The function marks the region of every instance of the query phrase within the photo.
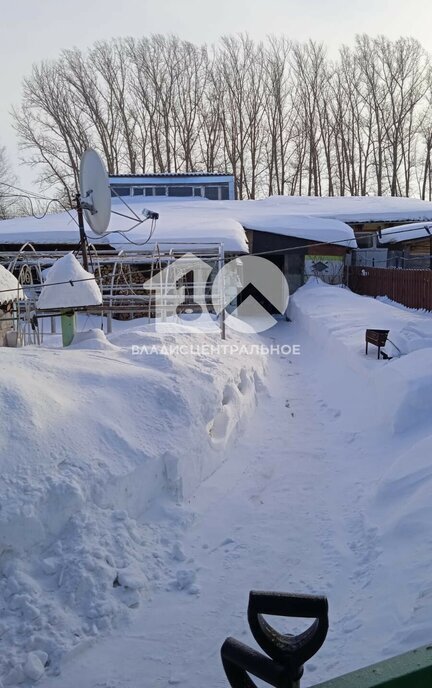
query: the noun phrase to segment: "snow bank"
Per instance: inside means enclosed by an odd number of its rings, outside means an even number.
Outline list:
[[[416,647],[425,643],[431,634],[432,591],[430,574],[431,568],[430,525],[432,521],[432,434],[429,434],[398,456],[380,478],[372,493],[368,508],[371,516],[378,525],[378,532],[382,549],[386,552],[386,570],[391,571],[392,583],[396,593],[391,602],[391,616],[396,621],[393,628],[390,649],[392,654],[404,651],[410,647]],[[385,575],[382,584],[381,605],[388,600]],[[429,433],[432,431],[429,414]]]
[[[351,494],[358,479],[365,484],[364,503],[353,502],[353,516],[363,519],[368,535],[368,546],[362,551],[361,564],[355,574],[355,589],[351,595],[356,601],[354,625],[361,637],[380,638],[378,657],[391,656],[424,644],[431,635],[432,588],[431,583],[432,457],[432,348],[429,340],[432,315],[416,313],[366,297],[357,296],[347,290],[310,282],[291,298],[291,314],[305,329],[311,340],[310,353],[319,359],[320,386],[325,387],[326,408],[332,420],[337,412],[338,434],[348,439],[345,456],[352,481],[348,487]],[[364,330],[369,326],[381,327],[405,334],[404,343],[411,342],[411,352],[389,361],[377,360],[375,347],[368,358],[364,352]],[[355,455],[355,442],[362,442],[361,456]],[[359,603],[362,593],[358,587],[365,588],[366,594],[363,604]],[[334,479],[338,485],[341,479],[336,472]],[[422,348],[415,348],[414,342],[421,342]],[[357,553],[358,540],[352,546]],[[366,583],[360,582],[365,571]],[[349,462],[357,458],[355,467]]]
[[[380,478],[375,491],[374,498],[377,507],[383,512],[384,518],[380,523],[384,531],[400,531],[404,529],[407,536],[407,523],[416,521],[416,530],[420,529],[422,536],[429,532],[429,527],[432,520],[432,503],[431,499],[432,483],[432,465],[430,459],[432,452],[432,435],[414,444],[414,446],[397,458],[386,472]],[[411,530],[409,534],[414,534]]]
[[[423,429],[427,433],[431,427],[432,387],[432,348],[412,352],[407,355],[389,362],[374,378],[375,388],[380,394],[382,401],[386,406],[386,411],[390,415],[393,431],[399,435],[414,428]]]
[[[43,288],[37,302],[37,309],[52,309],[101,305],[102,301],[102,295],[93,275],[85,270],[73,254],[69,253],[58,259],[47,272]]]
[[[404,325],[402,323],[399,327],[395,326],[391,328],[388,337],[387,343],[384,349],[385,353],[391,357],[396,357],[405,355],[411,352],[427,348],[432,348],[432,319],[429,319],[429,323],[426,319],[422,323],[414,322]]]
[[[0,304],[3,303],[20,298],[23,298],[23,292],[18,281],[13,274],[1,265],[0,266]]]
[[[0,576],[1,636],[0,678],[7,685],[37,679],[45,665],[48,673],[58,674],[63,655],[116,625],[157,585],[165,586],[170,574],[167,553],[174,547],[173,534],[161,532],[156,522],[141,517],[151,503],[185,499],[225,458],[224,450],[256,403],[256,395],[265,369],[261,355],[172,353],[163,349],[170,344],[197,344],[196,335],[175,334],[160,336],[142,325],[123,329],[107,338],[95,332],[77,337],[69,349],[4,349],[0,358]],[[215,335],[199,334],[199,343],[213,346],[221,341]],[[148,353],[133,355],[142,345]]]
[[[402,310],[372,298],[356,295],[347,289],[328,285],[312,277],[306,285],[297,291],[290,300],[290,316],[302,325],[312,339],[333,356],[333,364],[325,373],[329,387],[334,387],[334,394],[346,399],[347,407],[355,407],[356,417],[346,419],[354,426],[369,428],[385,424],[397,434],[416,428],[420,431],[428,422],[432,398],[432,324],[430,316]],[[388,361],[376,360],[376,347],[369,346],[369,355],[365,356],[365,331],[369,328],[388,329],[390,338],[407,355]],[[388,345],[386,351],[394,345]]]
[[[426,309],[422,308],[412,308],[393,300],[386,296],[377,296],[375,299],[384,303],[392,306],[401,310],[406,311],[417,314],[428,315],[432,320],[432,312]]]

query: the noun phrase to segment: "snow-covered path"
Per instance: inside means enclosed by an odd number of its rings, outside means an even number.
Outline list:
[[[324,650],[308,666],[303,685],[311,685],[323,679],[377,659],[381,648],[375,646],[379,631],[375,622],[376,636],[365,639],[363,605],[367,604],[370,617],[370,594],[368,590],[379,555],[373,531],[364,523],[362,504],[368,484],[365,448],[356,434],[344,429],[339,408],[332,408],[316,380],[314,358],[303,335],[293,323],[280,323],[271,333],[279,342],[301,343],[302,355],[272,356],[266,390],[262,392],[257,411],[221,469],[205,482],[188,505],[177,507],[168,502],[144,516],[164,523],[162,539],[172,574],[172,584],[164,580],[148,602],[144,600],[131,625],[64,662],[61,682],[62,688],[75,688],[78,675],[80,688],[153,688],[170,686],[227,688],[219,656],[220,647],[227,634],[251,642],[246,623],[247,594],[251,588],[325,594],[330,598],[331,628]],[[40,686],[53,686],[58,679],[48,677]]]

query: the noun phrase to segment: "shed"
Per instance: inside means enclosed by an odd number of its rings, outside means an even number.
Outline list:
[[[389,249],[390,254],[399,259],[399,263],[396,267],[404,267],[429,269],[432,264],[432,222],[419,222],[400,225],[383,230],[379,241],[380,245]]]

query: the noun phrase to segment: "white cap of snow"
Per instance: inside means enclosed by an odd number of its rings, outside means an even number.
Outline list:
[[[102,295],[93,275],[85,270],[73,254],[69,253],[57,260],[49,270],[42,290],[37,303],[37,309],[51,309],[93,306],[102,304]]]
[[[382,230],[380,240],[380,244],[396,243],[431,237],[432,233],[432,222],[422,222],[420,223],[411,223],[388,228]]]
[[[16,300],[19,298],[23,298],[23,291],[16,277],[4,267],[0,265],[0,304]]]

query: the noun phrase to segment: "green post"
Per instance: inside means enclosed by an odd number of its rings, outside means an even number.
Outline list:
[[[61,314],[61,319],[62,337],[63,347],[69,346],[72,342],[76,332],[76,315],[74,311],[66,311]]]

